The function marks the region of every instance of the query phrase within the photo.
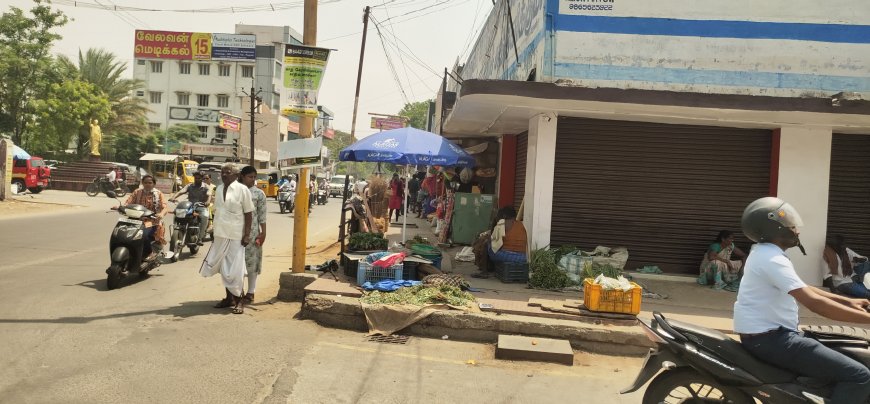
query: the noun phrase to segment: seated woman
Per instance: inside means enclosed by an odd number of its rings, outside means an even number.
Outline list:
[[[524,263],[528,262],[526,253],[527,249],[527,235],[525,227],[521,221],[516,220],[517,213],[513,207],[504,207],[497,213],[496,223],[491,232],[490,241],[487,250],[488,258],[494,262],[517,262]]]
[[[870,292],[863,282],[864,276],[870,269],[867,258],[858,254],[846,246],[844,236],[836,235],[827,239],[823,255],[824,264],[823,269],[825,274],[822,286],[829,288],[831,292],[859,298],[870,298]]]
[[[713,285],[714,289],[720,290],[737,291],[739,287],[740,278],[746,257],[745,253],[735,246],[733,232],[726,230],[722,230],[718,234],[715,242],[709,246],[700,266],[700,274],[697,282],[702,285]],[[743,259],[741,260],[731,260],[732,253]]]

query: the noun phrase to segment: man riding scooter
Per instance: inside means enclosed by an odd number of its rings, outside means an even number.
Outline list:
[[[188,201],[195,203],[199,202],[204,205],[195,209],[203,221],[199,228],[199,237],[196,245],[202,246],[208,229],[209,221],[209,212],[208,208],[213,197],[212,188],[207,184],[203,182],[204,173],[198,171],[193,174],[194,182],[186,186],[170,197],[170,202],[176,202],[179,195],[188,194]]]
[[[768,197],[756,200],[745,209],[742,219],[743,230],[747,237],[758,243],[748,256],[734,309],[734,330],[740,334],[743,347],[758,359],[795,373],[835,384],[829,403],[865,403],[870,395],[870,370],[859,362],[822,344],[817,340],[805,337],[798,329],[799,313],[798,302],[812,311],[832,320],[870,324],[870,314],[866,313],[870,300],[849,298],[833,294],[805,284],[796,273],[793,265],[784,251],[794,246],[804,250],[800,243],[798,227],[803,225],[800,215],[791,205],[777,198]]]

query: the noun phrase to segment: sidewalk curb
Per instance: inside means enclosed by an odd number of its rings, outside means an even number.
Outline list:
[[[447,335],[451,339],[487,343],[496,343],[499,334],[508,334],[547,338],[567,339],[574,349],[609,355],[644,356],[653,345],[638,326],[632,327],[588,324],[567,320],[546,319],[526,316],[510,315],[496,315],[481,313],[469,313],[458,311],[437,311],[425,319],[404,329],[403,333],[419,336],[437,338]],[[317,294],[308,294],[305,298],[301,312],[302,318],[311,319],[323,326],[367,332],[368,326],[358,299],[340,296]]]

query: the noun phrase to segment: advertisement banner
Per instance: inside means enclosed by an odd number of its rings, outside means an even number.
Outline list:
[[[405,127],[405,119],[401,117],[372,117],[370,127],[374,129],[387,130],[396,129]]]
[[[219,122],[220,111],[218,110],[192,107],[170,107],[169,113],[170,119],[177,120],[189,120],[207,122]]]
[[[239,131],[241,124],[242,120],[241,118],[224,112],[220,112],[219,117],[219,127],[227,130],[234,131]]]
[[[183,60],[207,60],[211,58],[212,37],[211,33],[200,33],[144,30],[136,30],[134,44],[135,48],[134,55],[137,58],[174,59]]]
[[[317,107],[318,94],[327,63],[330,50],[328,49],[289,44],[285,46],[284,63],[284,85],[285,90],[282,96],[281,109],[281,114],[286,116],[295,115],[315,118],[319,115]]]
[[[320,166],[323,137],[317,137],[315,138],[307,138],[291,140],[279,143],[278,159],[281,167],[294,168]]]
[[[256,36],[245,34],[227,34],[213,33],[211,43],[211,60],[223,60],[256,61]]]

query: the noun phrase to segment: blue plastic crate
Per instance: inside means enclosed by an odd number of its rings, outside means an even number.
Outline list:
[[[528,282],[529,276],[529,267],[528,263],[504,262],[495,262],[495,274],[498,279],[504,283],[523,283]]]
[[[371,265],[364,260],[360,260],[358,264],[357,275],[357,281],[358,285],[362,285],[366,282],[370,282],[374,283],[383,280],[391,279],[394,280],[402,280],[403,276],[404,266],[402,263],[386,268],[382,268]]]

